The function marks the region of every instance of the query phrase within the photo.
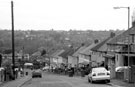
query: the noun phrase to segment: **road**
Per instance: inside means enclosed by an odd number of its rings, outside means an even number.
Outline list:
[[[70,77],[63,75],[59,75],[46,73],[42,73],[43,77],[41,78],[34,78],[32,79],[22,86],[23,87],[111,87],[113,86],[109,86],[109,85],[102,82],[103,83],[92,83],[94,84],[88,83],[87,78],[77,77]]]

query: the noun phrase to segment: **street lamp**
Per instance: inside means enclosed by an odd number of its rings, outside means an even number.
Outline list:
[[[114,9],[119,9],[123,8],[128,9],[128,30],[130,26],[130,7],[114,7]]]
[[[130,7],[114,7],[114,9],[119,9],[123,8],[128,10],[128,28],[129,30],[130,24]],[[130,48],[129,44],[129,41],[130,39],[128,35],[128,66],[130,65],[129,52],[129,46]],[[128,30],[128,34],[130,33]]]
[[[12,23],[12,64],[14,65],[12,67],[13,68],[13,75],[14,75],[14,77],[15,77],[15,46],[14,45],[16,45],[14,44],[14,10],[13,10],[13,1],[11,1],[11,23]],[[14,79],[15,79],[15,78]]]

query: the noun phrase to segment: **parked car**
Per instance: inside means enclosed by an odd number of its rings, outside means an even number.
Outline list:
[[[40,69],[36,70],[35,69],[32,73],[32,78],[37,77],[43,78],[42,77],[42,73]]]
[[[44,71],[51,69],[49,67],[49,66],[46,66],[41,69]]]
[[[124,70],[130,68],[129,66],[119,66],[115,68],[115,71],[118,72],[124,72]]]
[[[96,68],[92,68],[92,69],[88,76],[88,82],[91,82],[92,83],[96,81],[103,81],[110,82],[110,71],[108,71],[103,67],[98,67]]]
[[[4,67],[0,67],[0,71],[4,70]]]

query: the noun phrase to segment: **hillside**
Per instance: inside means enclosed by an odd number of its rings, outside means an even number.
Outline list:
[[[29,53],[31,54],[35,52],[40,48],[43,47],[49,52],[52,50],[63,49],[61,48],[67,47],[73,45],[71,46],[77,47],[81,45],[83,43],[87,45],[91,44],[95,39],[97,39],[101,41],[106,38],[109,37],[110,33],[113,32],[117,35],[123,32],[123,31],[118,30],[116,31],[93,31],[89,30],[85,31],[77,31],[73,30],[67,31],[58,31],[50,30],[46,31],[41,30],[37,31],[31,30],[25,31],[17,30],[19,31],[15,31],[15,47],[16,51],[19,51],[23,49],[25,53]],[[12,41],[11,40],[11,31],[7,30],[0,30],[0,52],[5,53],[11,52]]]

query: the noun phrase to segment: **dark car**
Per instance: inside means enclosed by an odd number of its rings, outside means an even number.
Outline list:
[[[36,70],[35,69],[32,73],[32,78],[37,77],[43,78],[42,77],[42,73],[40,69]]]

